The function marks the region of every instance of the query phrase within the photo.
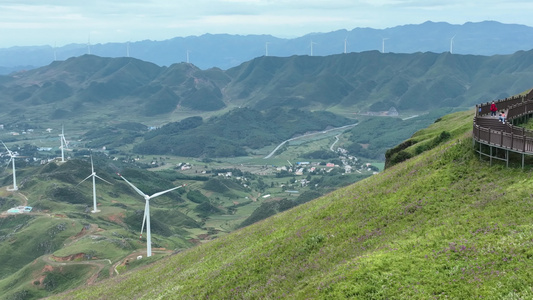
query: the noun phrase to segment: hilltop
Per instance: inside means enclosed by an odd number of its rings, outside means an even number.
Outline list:
[[[345,298],[408,299],[451,298],[520,299],[533,297],[533,275],[531,269],[533,232],[532,221],[531,169],[507,168],[500,165],[491,167],[476,155],[472,148],[471,131],[473,110],[444,116],[426,129],[412,137],[420,143],[428,142],[445,132],[449,138],[432,149],[423,152],[376,175],[208,243],[171,256],[137,271],[52,298],[69,299],[92,298],[135,299],[264,298],[320,299]]]
[[[294,136],[355,123],[363,117],[377,115],[408,117],[444,109],[467,109],[478,103],[519,93],[529,87],[528,77],[533,73],[533,50],[507,55],[488,57],[445,53],[385,54],[374,51],[333,55],[325,57],[298,56],[288,57],[260,57],[225,71],[218,69],[202,70],[191,64],[183,63],[164,67],[132,58],[106,58],[90,55],[55,62],[45,67],[8,76],[0,76],[0,103],[2,124],[9,142],[24,139],[32,139],[31,135],[15,137],[30,130],[58,129],[59,124],[80,136],[79,141],[92,147],[102,147],[116,151],[126,148],[136,154],[173,154],[172,149],[184,156],[234,157],[251,155],[258,148],[273,147]],[[191,155],[190,149],[184,149],[184,143],[194,142],[200,149]],[[51,147],[43,141],[52,136],[48,133],[36,139],[41,147]],[[166,139],[168,132],[182,137]]]
[[[89,52],[87,44],[71,44],[59,47],[41,46],[15,47],[0,49],[0,74],[8,74],[12,71],[29,69],[46,65],[55,60],[63,60],[89,53],[107,57],[122,57],[129,56],[163,66],[169,66],[175,63],[190,62],[202,69],[212,68],[229,69],[249,60],[262,56],[290,57],[296,55],[306,55],[325,56],[349,52],[362,52],[374,50],[397,53],[407,53],[426,52],[443,53],[451,50],[451,41],[453,37],[453,53],[458,54],[484,55],[511,54],[519,51],[532,49],[533,28],[516,24],[503,24],[495,21],[469,22],[462,25],[428,21],[420,24],[411,24],[382,29],[366,28],[343,29],[325,33],[312,33],[299,37],[289,39],[276,37],[269,35],[250,35],[206,34],[198,36],[177,37],[161,41],[146,40],[126,43],[91,44]],[[313,42],[313,50],[311,55],[311,42]],[[386,45],[382,44],[386,37]]]

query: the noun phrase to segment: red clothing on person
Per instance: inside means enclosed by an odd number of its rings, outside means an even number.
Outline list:
[[[497,110],[496,104],[494,103],[492,103],[490,107],[490,111],[492,112],[496,112]]]

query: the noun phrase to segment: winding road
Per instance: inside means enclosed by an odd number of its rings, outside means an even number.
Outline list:
[[[355,126],[359,123],[354,123],[356,124],[351,124],[322,131],[306,134],[299,136],[286,140],[281,143],[270,153],[266,156],[265,155],[264,159],[267,159],[273,156],[279,148],[280,148],[286,143],[295,140],[308,137],[315,135],[322,134],[332,131],[342,129],[350,128]]]
[[[330,149],[331,151],[335,152],[335,150],[333,148],[335,144],[339,141],[339,138],[340,134],[335,136],[335,141],[331,144]]]

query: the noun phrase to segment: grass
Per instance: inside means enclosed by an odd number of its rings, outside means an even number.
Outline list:
[[[3,292],[2,299],[34,299],[46,297],[52,290],[56,293],[74,288],[79,285],[84,284],[89,277],[94,271],[95,266],[77,264],[58,267],[47,266],[42,260],[36,260],[32,265],[28,265],[23,268],[11,276],[11,280],[0,284],[0,288]]]
[[[38,257],[47,253],[50,253],[61,247],[64,241],[69,237],[76,234],[81,228],[80,224],[71,221],[67,222],[63,219],[59,218],[32,218],[29,222],[22,224],[22,227],[17,226],[10,234],[4,236],[5,240],[0,245],[0,261],[2,261],[2,266],[0,276],[3,278],[15,272]],[[27,216],[22,215],[13,217],[27,220]]]
[[[97,168],[97,173],[113,183],[111,186],[97,181],[97,191],[100,213],[91,215],[86,208],[92,209],[92,199],[88,198],[78,204],[70,204],[69,194],[60,198],[42,191],[49,191],[50,186],[67,187],[71,184],[75,185],[88,175],[86,171],[91,169],[88,162],[68,162],[57,167],[52,175],[43,171],[35,171],[29,167],[23,169],[21,178],[30,178],[20,191],[29,198],[29,205],[34,207],[33,221],[28,223],[27,231],[42,235],[42,230],[33,228],[52,222],[75,224],[74,229],[62,236],[64,246],[48,250],[51,254],[61,257],[82,253],[92,256],[94,261],[109,259],[114,263],[122,260],[132,253],[142,253],[146,248],[145,240],[138,240],[140,224],[122,224],[123,219],[136,210],[143,210],[144,204],[141,198],[116,177],[106,175],[106,171]],[[186,194],[182,194],[183,202],[167,197],[156,198],[151,202],[153,214],[171,217],[175,221],[165,222],[173,234],[165,236],[158,234],[153,235],[154,247],[162,247],[171,251],[182,251],[191,245],[190,240],[198,238],[209,232],[209,240],[204,240],[200,243],[209,244],[216,242],[213,238],[221,239],[240,225],[262,202],[290,196],[282,190],[281,185],[289,182],[294,176],[281,178],[261,177],[269,187],[261,193],[257,191],[233,191],[237,198],[232,198],[203,190],[204,193],[222,207],[231,207],[234,200],[242,203],[250,200],[244,197],[258,197],[258,201],[237,207],[231,214],[213,215],[201,220],[194,210],[196,205],[186,199]],[[261,166],[265,164],[287,165],[287,158],[293,162],[310,160],[299,158],[299,153],[328,148],[334,140],[331,136],[319,139],[315,136],[308,141],[300,140],[297,145],[289,145],[286,150],[273,159],[265,160],[261,157],[243,159],[237,158],[231,161],[204,163],[198,163],[196,169],[190,170],[190,175],[195,175],[197,170],[231,167],[239,163],[252,163],[256,165],[242,166],[249,170],[261,170]],[[14,270],[27,269],[41,275],[43,267],[37,264],[31,265],[35,258],[23,251],[11,251],[11,255],[0,256],[0,262],[8,261],[4,266],[9,266],[14,262],[21,262],[13,268],[1,268],[7,272],[0,282],[0,294],[14,291],[10,283],[27,279]],[[74,287],[85,282],[71,276],[58,276],[59,280],[67,280],[52,290],[40,290],[38,294],[28,294],[25,298],[36,298]],[[202,226],[197,228],[180,228],[178,224],[182,218],[177,212],[180,211],[198,222],[203,221]],[[17,216],[16,222],[1,224],[1,235],[9,234],[18,225],[27,223],[22,216]],[[4,199],[2,209],[11,207],[15,203],[20,203],[21,198],[1,190],[0,195]],[[88,224],[97,225],[99,230],[78,239],[72,239]],[[87,195],[91,194],[91,185],[87,182],[69,190]],[[202,189],[205,182],[178,180],[174,184],[188,183],[187,189]],[[313,243],[324,243],[323,233],[310,239],[310,243],[303,248],[314,248]],[[186,158],[164,158],[167,162],[166,168],[171,167],[178,162],[191,160]],[[352,182],[360,179],[352,176],[327,177],[329,181],[344,180]],[[146,263],[134,262],[118,271],[130,271]],[[106,266],[99,273],[98,280],[109,277],[110,267]],[[30,241],[40,241],[28,235],[23,236],[18,228],[16,238],[23,237]],[[142,178],[127,177],[136,183],[143,182]],[[29,249],[38,247],[30,243],[23,247]],[[85,270],[90,273],[97,271],[94,266]],[[22,283],[19,296],[27,289]],[[272,198],[264,199],[260,197],[270,193]],[[298,187],[300,193],[311,189]],[[343,133],[339,145],[347,139]],[[295,176],[296,179],[305,178],[305,176]],[[153,158],[146,156],[147,163]],[[161,254],[157,253],[158,258],[162,259]],[[23,275],[28,276],[28,271]]]
[[[20,178],[27,179],[19,192],[28,198],[28,204],[34,208],[31,214],[18,215],[0,218],[0,265],[0,294],[7,295],[11,298],[35,299],[39,298],[84,284],[89,275],[98,271],[98,281],[115,275],[108,264],[117,264],[133,253],[145,256],[146,243],[145,236],[139,241],[139,234],[142,218],[134,222],[126,219],[138,211],[143,212],[144,202],[131,188],[102,170],[97,170],[98,174],[114,184],[108,185],[97,181],[97,199],[100,212],[96,214],[89,213],[92,207],[91,183],[76,184],[86,176],[87,162],[71,161],[55,167],[51,165],[34,168],[26,167]],[[233,199],[212,192],[207,196],[220,207],[232,207],[235,201],[241,202],[231,214],[214,215],[201,219],[194,210],[196,204],[187,200],[186,193],[181,195],[183,201],[178,201],[174,198],[164,196],[151,200],[152,224],[152,240],[154,248],[165,248],[164,253],[154,252],[158,259],[171,253],[191,247],[197,240],[204,239],[205,233],[210,235],[203,242],[226,235],[237,227],[260,205],[261,201],[253,202],[244,197],[257,196],[256,192],[235,190],[232,192],[239,198]],[[54,266],[63,262],[49,262],[49,256],[52,260],[67,257],[81,253],[82,257],[66,262],[66,266],[84,264],[84,276],[74,276],[60,273],[51,275],[57,282],[45,288],[33,284],[32,278],[44,276],[46,272],[44,261]],[[16,205],[22,204],[23,197],[0,189],[0,205],[3,211]],[[87,196],[81,201],[72,197],[78,194],[49,193],[52,187],[59,187]],[[184,181],[178,180],[178,183],[188,182],[187,189],[201,190],[205,181]],[[156,260],[147,260],[142,262],[135,262],[126,267],[122,267],[120,272],[140,267]],[[155,185],[151,177],[145,180],[131,177],[148,186]],[[161,233],[156,232],[156,221],[164,223]],[[59,233],[49,232],[58,226],[62,227]],[[276,179],[271,180],[284,182],[288,179]],[[204,222],[199,226],[194,226],[195,222]],[[280,186],[271,190],[281,190]]]
[[[474,154],[470,133],[471,119],[466,113],[458,113],[443,119],[430,127],[436,134],[444,130],[454,133],[450,140],[379,174],[243,229],[173,256],[135,272],[130,272],[97,285],[57,296],[62,299],[87,299],[102,298],[125,299],[271,299],[280,298],[303,299],[444,299],[524,299],[533,297],[533,271],[530,267],[533,262],[533,196],[530,191],[532,169],[507,169],[500,165],[491,167]]]

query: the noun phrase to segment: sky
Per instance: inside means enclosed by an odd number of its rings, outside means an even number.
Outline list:
[[[0,0],[0,48],[41,45],[60,46],[73,43],[101,43],[149,40],[163,40],[175,37],[197,36],[208,33],[213,34],[223,33],[244,35],[255,34],[268,34],[282,38],[292,38],[315,32],[329,32],[341,29],[351,30],[360,27],[381,29],[410,24],[420,24],[426,21],[443,22],[460,25],[467,22],[496,21],[508,24],[520,24],[533,27],[533,1],[529,0],[347,0],[96,0],[89,1],[73,0]]]

